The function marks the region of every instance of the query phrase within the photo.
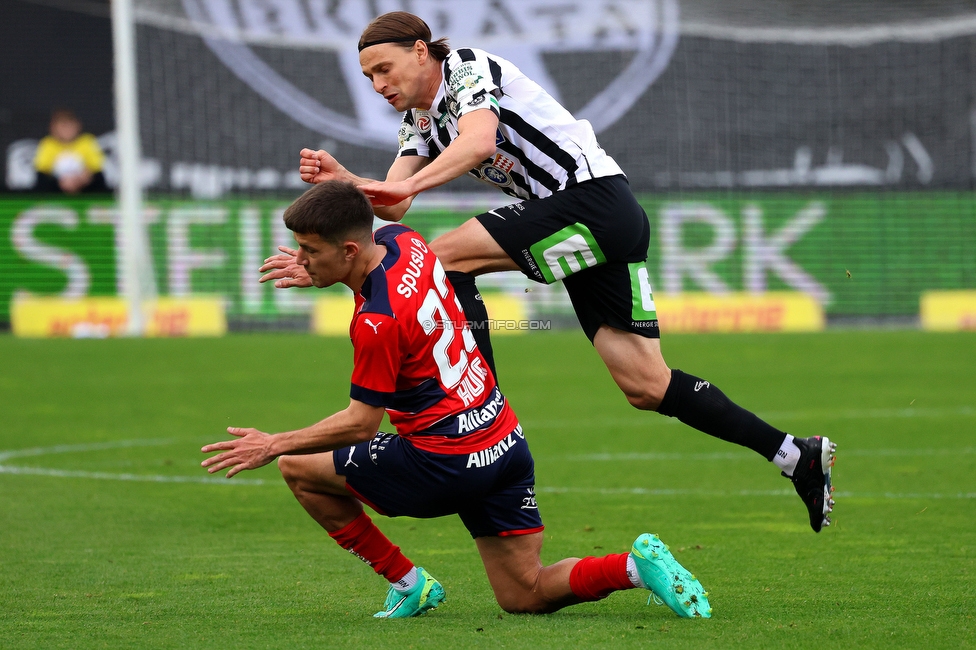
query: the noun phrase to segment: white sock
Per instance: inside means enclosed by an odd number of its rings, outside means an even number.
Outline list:
[[[390,582],[391,586],[399,592],[404,593],[408,592],[418,583],[419,575],[416,566],[415,566],[410,569],[410,571],[399,580],[395,582]]]
[[[773,461],[776,466],[789,476],[792,476],[800,457],[800,451],[793,441],[794,436],[787,434],[780,448],[774,457]]]
[[[633,585],[638,588],[647,588],[647,586],[643,583],[637,570],[636,564],[633,556],[628,555],[626,566],[627,576]]]

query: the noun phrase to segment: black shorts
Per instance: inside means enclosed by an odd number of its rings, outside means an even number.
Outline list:
[[[547,284],[563,279],[581,325],[591,342],[602,324],[650,338],[660,337],[651,289],[645,264],[651,229],[646,214],[635,198],[625,177],[614,176],[589,180],[546,197],[494,209],[476,217],[492,237],[530,279]]]
[[[395,434],[380,433],[370,442],[333,450],[333,460],[337,474],[345,476],[347,488],[381,515],[432,518],[457,514],[473,537],[518,535],[539,532],[544,530],[534,493],[534,462],[521,429],[517,428],[500,442],[474,454],[440,454],[421,450]]]

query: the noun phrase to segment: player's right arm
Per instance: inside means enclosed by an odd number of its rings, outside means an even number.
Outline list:
[[[297,430],[273,434],[266,433],[253,428],[228,427],[228,431],[235,439],[206,445],[200,450],[204,453],[221,452],[201,462],[210,474],[229,468],[226,477],[230,478],[242,470],[259,468],[284,455],[295,455],[321,453],[367,441],[374,437],[381,423],[385,409],[351,399],[347,408],[313,425]]]
[[[323,150],[302,149],[299,170],[302,181],[315,184],[329,180],[349,181],[358,187],[376,182],[375,180],[352,174],[329,153]],[[419,156],[399,156],[391,166],[386,177],[387,182],[401,181],[410,178],[422,169],[431,161],[428,157]],[[387,221],[400,221],[412,203],[413,195],[394,205],[374,208],[375,215]]]

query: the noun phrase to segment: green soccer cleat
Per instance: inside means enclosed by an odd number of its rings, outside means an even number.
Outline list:
[[[707,598],[707,594],[699,581],[678,562],[658,536],[645,533],[638,537],[631,550],[640,578],[652,593],[648,600],[648,605],[652,598],[659,604],[665,604],[681,617],[696,617],[709,618],[712,611]]]
[[[382,618],[402,618],[419,616],[445,602],[445,592],[441,584],[435,579],[422,567],[417,567],[419,581],[408,593],[401,593],[390,585],[384,605],[384,611],[377,612],[373,617]]]

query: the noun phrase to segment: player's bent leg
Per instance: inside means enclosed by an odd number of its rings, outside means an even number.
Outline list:
[[[345,488],[345,478],[336,474],[332,452],[317,454],[278,457],[278,466],[286,483],[292,491],[296,498],[314,520],[330,533],[347,525],[362,513],[362,504]]]
[[[458,271],[475,275],[493,272],[519,270],[519,268],[476,218],[471,218],[459,227],[440,236],[430,242],[430,248],[440,260],[445,269],[449,271]]]
[[[565,559],[553,565],[543,566],[540,558],[543,541],[543,532],[533,534],[490,537],[479,537],[475,540],[498,604],[508,613],[548,613],[583,601],[573,593],[570,585],[570,574],[573,567],[579,560],[575,558]]]
[[[657,410],[663,399],[671,379],[671,371],[665,362],[660,349],[660,339],[646,337],[604,325],[598,330],[593,340],[594,347],[606,365],[614,380],[625,395],[632,406],[644,410]]]
[[[661,354],[659,339],[648,338],[604,325],[599,328],[592,342],[617,383],[634,407],[658,412],[678,420],[698,430],[723,440],[749,448],[775,464],[792,481],[808,510],[811,528],[816,532],[830,524],[829,514],[833,508],[830,468],[836,446],[829,442],[821,443],[819,438],[797,439],[767,423],[753,413],[734,403],[714,384],[676,369],[669,370]]]
[[[345,477],[336,473],[333,452],[318,454],[279,457],[278,464],[283,477],[303,507],[328,533],[338,545],[363,560],[390,583],[383,609],[374,615],[379,618],[400,618],[418,616],[436,607],[445,600],[444,588],[422,567],[416,567],[375,525],[363,509],[361,502],[347,489]]]

